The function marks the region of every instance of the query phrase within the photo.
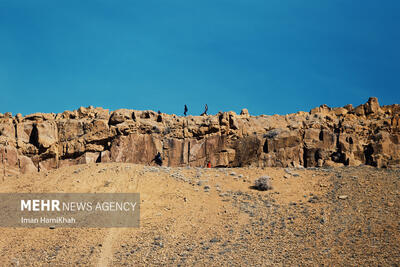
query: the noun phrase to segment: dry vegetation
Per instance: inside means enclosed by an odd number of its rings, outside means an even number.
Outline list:
[[[281,265],[348,265],[399,266],[400,259],[400,171],[367,167],[330,168],[323,169],[243,168],[230,169],[161,168],[130,164],[109,163],[71,166],[41,173],[6,176],[1,183],[0,192],[139,192],[141,196],[141,228],[101,229],[25,229],[0,228],[0,261],[3,266],[63,266],[68,265],[99,266],[196,265],[200,266],[221,265],[239,266],[254,265],[272,266]],[[260,191],[252,189],[256,179],[264,175],[271,176],[272,190]]]

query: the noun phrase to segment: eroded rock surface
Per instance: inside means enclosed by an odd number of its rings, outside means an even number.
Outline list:
[[[380,106],[377,98],[371,97],[366,103],[354,108],[351,104],[344,107],[333,108],[323,105],[306,112],[284,115],[262,116],[251,116],[245,108],[239,116],[234,112],[221,112],[215,115],[181,117],[152,111],[142,111],[121,109],[110,112],[104,109],[91,107],[55,114],[36,113],[23,117],[20,113],[13,117],[11,113],[0,114],[0,149],[1,165],[4,172],[30,172],[57,168],[61,166],[94,162],[125,162],[149,164],[157,152],[161,152],[166,166],[205,166],[209,161],[213,167],[263,166],[296,167],[359,165],[364,164],[380,167],[398,167],[400,163],[400,104]]]

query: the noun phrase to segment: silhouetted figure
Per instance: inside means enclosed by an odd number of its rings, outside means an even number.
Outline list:
[[[205,106],[205,110],[201,115],[201,116],[206,115],[207,115],[208,107],[207,103]]]
[[[184,116],[188,115],[187,114],[188,108],[186,104],[184,106]]]
[[[162,166],[162,159],[161,154],[159,151],[152,161],[154,161],[157,165]]]
[[[157,121],[158,122],[162,122],[162,117],[160,109],[158,112]]]

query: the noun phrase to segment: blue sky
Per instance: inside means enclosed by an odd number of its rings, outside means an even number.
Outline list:
[[[185,0],[107,1],[28,1],[0,0],[0,111],[27,114],[38,112],[59,112],[76,109],[81,106],[101,106],[112,110],[120,108],[161,110],[166,113],[182,114],[184,104],[188,105],[190,114],[200,114],[206,102],[210,113],[232,110],[238,112],[245,107],[253,114],[285,114],[310,109],[324,103],[330,106],[356,105],[366,102],[369,96],[377,96],[382,104],[400,103],[400,51],[400,2],[396,0],[375,1],[361,0],[215,0],[189,1]]]

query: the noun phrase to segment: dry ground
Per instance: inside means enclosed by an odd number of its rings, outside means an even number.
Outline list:
[[[360,167],[323,169],[241,168],[233,169],[161,168],[130,164],[111,163],[73,166],[42,173],[6,176],[0,183],[0,192],[139,192],[141,196],[141,228],[84,229],[62,228],[50,229],[0,228],[0,265],[7,266],[146,266],[150,265],[243,266],[318,265],[355,266],[400,266],[400,171]],[[262,192],[251,189],[252,182],[262,175],[270,175],[274,189]]]

